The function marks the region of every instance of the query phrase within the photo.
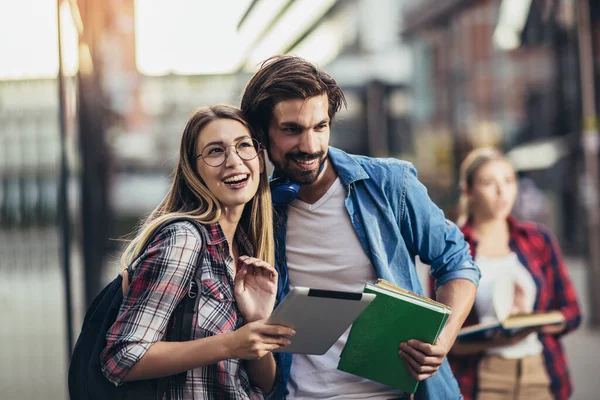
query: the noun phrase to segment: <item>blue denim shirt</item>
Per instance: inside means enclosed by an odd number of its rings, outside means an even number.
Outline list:
[[[380,159],[351,155],[330,146],[329,159],[347,191],[345,205],[357,235],[378,276],[422,296],[423,292],[415,266],[415,256],[419,256],[422,261],[430,265],[432,274],[438,287],[453,279],[467,279],[478,285],[480,274],[469,253],[468,245],[459,229],[451,222],[445,219],[443,212],[431,201],[424,186],[418,181],[416,170],[410,163],[394,159]],[[461,398],[458,385],[446,360],[434,376],[420,383],[415,398],[432,400]],[[276,209],[275,222],[276,265],[279,275],[277,303],[289,292],[289,284],[286,257],[286,207],[280,207]],[[276,398],[284,398],[292,360],[291,354],[276,353],[280,371],[274,393]]]

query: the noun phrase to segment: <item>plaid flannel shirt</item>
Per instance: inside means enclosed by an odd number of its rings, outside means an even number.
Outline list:
[[[234,263],[229,253],[227,241],[218,223],[206,226],[208,234],[206,252],[201,264],[196,268],[201,248],[202,235],[190,222],[178,222],[165,227],[148,247],[147,251],[135,261],[133,278],[122,304],[118,318],[107,334],[107,345],[101,356],[103,371],[108,380],[118,386],[131,369],[143,356],[152,344],[164,338],[169,320],[176,306],[187,294],[192,278],[197,281],[199,289],[196,304],[198,310],[193,319],[191,340],[207,337],[236,330],[244,324],[236,304],[233,289],[233,273]],[[179,387],[171,383],[168,391],[172,399],[188,400],[211,399],[263,399],[262,392],[251,385],[241,360],[230,359],[188,371],[185,387]],[[253,255],[249,241],[239,227],[235,237],[242,254]]]
[[[543,347],[543,355],[547,371],[551,380],[551,390],[555,398],[559,400],[568,399],[572,392],[572,385],[568,369],[567,361],[559,339],[563,335],[577,328],[582,320],[575,291],[570,279],[558,244],[553,236],[546,230],[535,224],[519,221],[509,216],[510,242],[510,248],[517,254],[520,261],[531,274],[536,285],[537,291],[534,307],[534,311],[541,311],[560,310],[565,317],[566,325],[564,332],[559,335],[538,334]],[[478,363],[483,355],[458,356],[449,354],[448,358],[465,400],[472,400],[476,398],[477,388],[477,375]],[[477,243],[474,237],[470,223],[466,223],[461,229],[470,247],[472,255],[476,262],[476,253]],[[479,322],[474,307],[465,322],[464,327]]]

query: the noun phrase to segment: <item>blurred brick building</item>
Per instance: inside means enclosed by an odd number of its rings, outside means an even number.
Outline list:
[[[422,178],[431,189],[451,217],[455,210],[454,202],[458,194],[456,186],[458,166],[469,150],[481,146],[495,146],[507,152],[529,188],[537,190],[540,212],[533,215],[556,233],[567,252],[582,253],[586,247],[585,216],[582,197],[584,189],[580,178],[584,167],[581,146],[582,123],[580,69],[576,1],[560,0],[450,0],[445,2],[427,1],[411,9],[405,18],[403,34],[411,44],[414,57],[413,102],[413,123],[416,157]],[[597,1],[590,1],[596,76],[600,70],[600,5]]]

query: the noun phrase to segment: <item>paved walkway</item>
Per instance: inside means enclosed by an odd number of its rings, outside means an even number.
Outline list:
[[[583,317],[582,327],[571,334],[565,337],[563,342],[565,347],[574,383],[574,391],[573,400],[596,400],[600,399],[600,329],[591,329],[589,326],[589,317],[590,313],[589,300],[589,289],[587,285],[587,267],[581,260],[575,259],[567,259],[566,261],[573,282],[577,290],[582,311]]]

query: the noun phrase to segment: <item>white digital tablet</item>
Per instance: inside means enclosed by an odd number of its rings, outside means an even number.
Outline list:
[[[327,352],[331,347],[377,295],[373,294],[324,290],[301,287],[293,287],[287,295],[273,312],[267,323],[292,327],[296,332],[287,346],[274,351],[278,352],[321,355]]]

